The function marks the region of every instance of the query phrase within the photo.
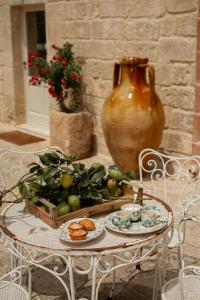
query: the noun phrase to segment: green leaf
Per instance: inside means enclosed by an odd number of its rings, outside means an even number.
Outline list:
[[[51,164],[47,155],[45,154],[43,155],[39,155],[39,158],[42,164],[46,166],[50,166]]]
[[[82,171],[85,169],[85,165],[81,163],[73,163],[72,166],[73,167],[75,172]]]
[[[90,180],[99,184],[101,184],[104,176],[106,175],[106,173],[105,169],[101,169],[98,171],[94,173],[96,174],[92,175],[92,178],[91,176]]]
[[[81,175],[79,184],[78,185],[79,188],[88,186],[89,182],[89,174],[87,172],[83,172]]]
[[[30,195],[30,194],[25,183],[20,183],[18,186],[19,191],[22,196],[27,197]]]

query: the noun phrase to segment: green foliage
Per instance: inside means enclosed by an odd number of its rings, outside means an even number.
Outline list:
[[[81,207],[101,202],[103,198],[117,198],[121,195],[122,179],[130,180],[128,174],[121,175],[121,180],[118,180],[116,187],[109,189],[107,187],[107,182],[112,178],[109,173],[110,169],[106,169],[104,165],[94,163],[89,169],[83,164],[78,162],[74,162],[74,158],[64,155],[58,151],[52,151],[39,156],[40,163],[36,163],[34,162],[29,165],[29,171],[33,176],[26,181],[19,184],[18,186],[20,194],[24,197],[29,199],[37,204],[37,200],[40,198],[44,198],[57,205],[63,201],[67,203],[68,199],[71,195],[77,195],[80,199],[81,203]],[[63,187],[61,178],[66,174],[70,174],[73,179],[69,187]],[[110,168],[118,171],[119,171],[115,166]]]

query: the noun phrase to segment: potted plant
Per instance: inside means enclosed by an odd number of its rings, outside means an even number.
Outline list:
[[[83,158],[90,155],[92,143],[92,117],[90,113],[81,111],[81,95],[83,75],[82,70],[83,59],[74,56],[72,49],[73,45],[67,42],[62,47],[58,47],[52,44],[52,48],[55,50],[55,54],[49,62],[38,52],[31,52],[29,55],[28,67],[36,70],[36,75],[32,76],[30,80],[30,85],[40,85],[42,82],[48,85],[48,92],[56,101],[58,110],[54,109],[55,105],[51,106],[50,119],[50,132],[51,144],[59,146],[67,155],[73,155],[77,158]]]

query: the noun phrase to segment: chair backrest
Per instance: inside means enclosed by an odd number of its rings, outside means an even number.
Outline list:
[[[28,165],[32,162],[39,162],[39,155],[49,151],[58,150],[62,152],[62,150],[55,146],[54,146],[40,150],[34,151],[17,151],[2,149],[0,149],[0,191],[7,189],[13,186],[22,176],[28,172]],[[5,200],[9,201],[15,197],[10,193],[5,196]],[[15,193],[19,193],[17,189],[12,192]]]
[[[28,270],[29,277],[30,275],[30,271],[29,271],[27,266],[22,265],[4,275],[0,278],[0,299],[3,300],[29,300],[31,297],[31,289],[30,282],[29,280],[28,293],[19,283],[21,280],[22,276],[22,272],[24,269]]]
[[[176,220],[178,223],[184,214],[185,217],[191,207],[197,205],[198,200],[200,200],[200,192],[199,188],[200,174],[200,156],[175,157],[164,154],[152,149],[144,149],[139,156],[139,163],[140,185],[143,186],[145,191],[162,199],[172,207],[176,216]]]
[[[181,270],[179,274],[179,284],[181,300],[192,299],[199,299],[200,297],[200,267],[198,266],[190,265],[181,269]],[[189,290],[188,288],[189,286]]]

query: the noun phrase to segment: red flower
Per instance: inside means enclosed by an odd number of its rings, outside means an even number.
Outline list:
[[[61,91],[58,95],[58,96],[60,99],[64,99],[63,93]]]
[[[51,97],[56,97],[56,93],[53,87],[51,86],[48,90],[48,92],[53,96]]]
[[[71,77],[71,80],[74,81],[78,81],[79,78],[78,77],[76,73],[73,73]]]
[[[32,76],[29,81],[29,84],[34,85],[39,85],[41,83],[39,79],[35,76]]]

